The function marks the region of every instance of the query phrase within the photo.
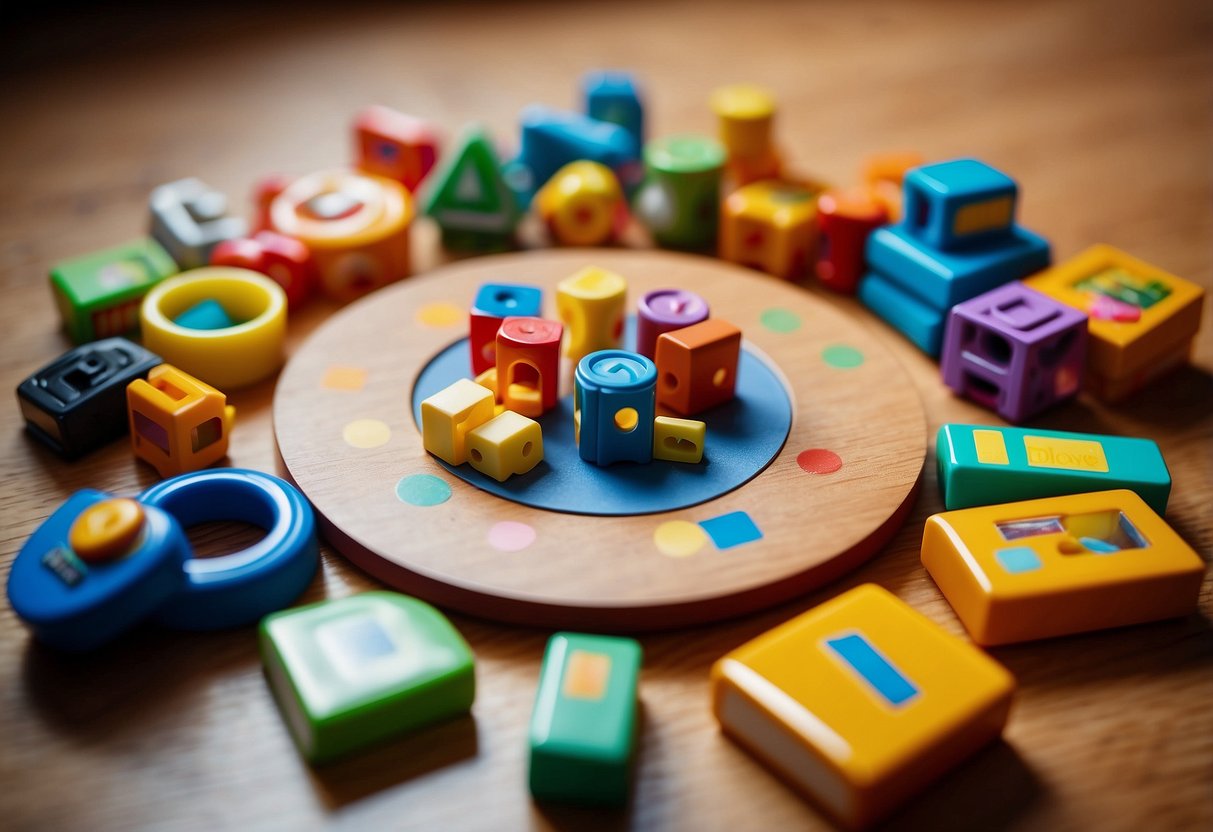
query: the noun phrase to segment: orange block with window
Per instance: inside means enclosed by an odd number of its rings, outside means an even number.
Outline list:
[[[222,459],[227,453],[231,428],[234,422],[235,408],[226,404],[224,393],[170,365],[163,364],[151,369],[147,380],[137,379],[127,386],[127,399],[132,447],[135,456],[150,464],[165,478],[204,468]]]
[[[496,363],[495,376],[497,399],[506,409],[534,419],[556,406],[558,397],[560,348],[564,328],[560,323],[535,317],[509,317],[504,320],[496,336]]]
[[[657,387],[657,405],[682,416],[691,416],[731,400],[734,396],[741,341],[741,330],[727,321],[713,318],[691,326],[663,334],[658,338],[655,354],[655,361],[659,375]]]

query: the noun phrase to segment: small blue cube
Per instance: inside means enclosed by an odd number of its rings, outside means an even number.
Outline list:
[[[904,179],[905,225],[910,234],[929,246],[941,250],[954,250],[1001,240],[1011,232],[1015,221],[1017,194],[1017,184],[1009,176],[976,159],[958,159],[924,166],[909,171]]]

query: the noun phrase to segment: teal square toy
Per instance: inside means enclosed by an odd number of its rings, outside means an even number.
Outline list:
[[[455,628],[437,609],[416,599],[392,592],[378,591],[279,612],[266,617],[260,627],[261,654],[272,690],[302,755],[311,762],[322,763],[389,737],[469,712],[475,695],[474,659],[471,650]]]

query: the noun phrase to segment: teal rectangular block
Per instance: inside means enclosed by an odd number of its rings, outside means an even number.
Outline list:
[[[858,297],[862,303],[900,332],[924,352],[933,357],[938,357],[941,349],[948,311],[940,310],[930,306],[878,273],[867,273],[858,287]]]
[[[557,632],[549,641],[541,670],[539,687],[529,733],[530,759],[529,784],[535,799],[586,805],[618,806],[627,802],[636,743],[638,698],[636,694],[643,650],[633,639]]]
[[[1122,488],[1134,491],[1159,515],[1164,515],[1171,487],[1171,476],[1158,445],[1150,439],[1006,427],[946,424],[938,431],[936,451],[940,489],[947,510]]]

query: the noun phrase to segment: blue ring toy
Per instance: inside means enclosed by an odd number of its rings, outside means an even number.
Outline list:
[[[265,538],[242,550],[216,558],[193,558],[185,562],[186,583],[165,601],[153,617],[159,622],[174,628],[199,631],[224,629],[253,623],[268,613],[284,608],[304,592],[314,575],[319,561],[313,510],[297,489],[276,477],[252,470],[229,468],[192,472],[157,483],[137,498],[144,504],[165,511],[186,528],[206,521],[243,521],[266,529]]]

